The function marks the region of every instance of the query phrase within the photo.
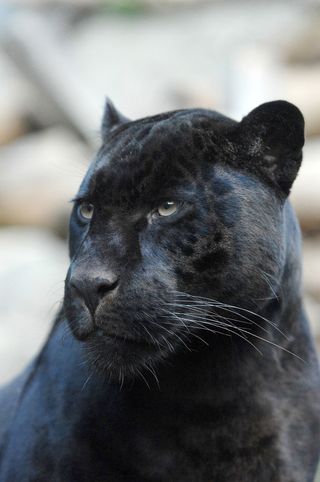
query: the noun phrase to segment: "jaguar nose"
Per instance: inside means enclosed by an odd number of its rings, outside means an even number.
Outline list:
[[[102,275],[98,274],[88,276],[87,274],[83,275],[73,275],[70,279],[70,286],[79,295],[83,298],[92,315],[95,313],[97,307],[103,298],[113,297],[116,293],[119,282],[118,276],[111,272],[107,272]]]

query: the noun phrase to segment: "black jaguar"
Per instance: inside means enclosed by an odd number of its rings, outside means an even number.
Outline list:
[[[297,108],[283,100],[260,105],[239,123],[211,110],[195,109],[170,112],[130,122],[107,102],[102,125],[102,144],[77,193],[70,223],[70,267],[66,277],[64,301],[45,347],[24,373],[0,392],[0,482],[313,482],[320,451],[320,387],[318,363],[302,303],[300,233],[288,196],[301,163],[305,121]]]

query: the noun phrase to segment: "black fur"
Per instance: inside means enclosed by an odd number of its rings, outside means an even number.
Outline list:
[[[320,391],[318,363],[302,304],[300,273],[300,233],[287,197],[301,163],[303,140],[303,117],[296,107],[284,101],[263,104],[238,123],[215,112],[201,109],[175,111],[131,122],[107,103],[102,126],[103,143],[79,190],[70,222],[70,267],[66,279],[64,303],[45,348],[24,375],[2,390],[0,414],[1,482],[43,481],[134,482],[313,482],[320,449],[319,405]],[[168,201],[175,202],[177,210],[169,216],[160,216],[157,208]],[[85,202],[95,206],[91,220],[81,214]]]

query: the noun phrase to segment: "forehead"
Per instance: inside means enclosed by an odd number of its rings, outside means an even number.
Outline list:
[[[224,155],[227,142],[227,135],[230,124],[224,117],[220,116],[215,117],[200,110],[190,113],[179,113],[169,116],[164,115],[133,122],[114,131],[102,146],[85,179],[80,191],[87,191],[92,196],[112,204],[124,203],[130,205],[139,201],[143,202],[169,194],[173,190],[190,190],[204,174],[205,166],[211,165],[218,161]]]

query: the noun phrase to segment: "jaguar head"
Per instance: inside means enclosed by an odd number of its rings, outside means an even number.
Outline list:
[[[65,284],[64,310],[70,327],[76,339],[82,340],[90,363],[112,376],[121,378],[135,376],[146,368],[150,370],[176,353],[190,350],[212,349],[222,334],[234,333],[250,312],[261,312],[277,292],[285,266],[286,250],[284,239],[284,209],[287,197],[300,165],[304,139],[302,115],[296,107],[284,101],[276,101],[259,106],[239,123],[213,111],[197,109],[175,111],[131,122],[119,113],[109,101],[106,105],[102,125],[102,145],[86,174],[75,200],[70,222],[70,265]]]

